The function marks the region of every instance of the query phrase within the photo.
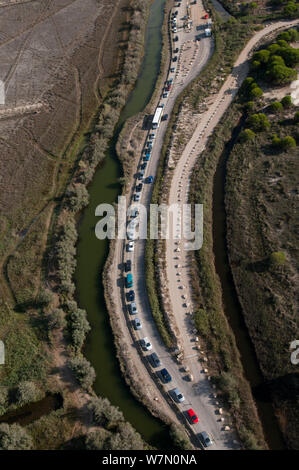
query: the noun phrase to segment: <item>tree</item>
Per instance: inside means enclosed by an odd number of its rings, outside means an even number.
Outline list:
[[[290,17],[294,17],[297,13],[297,7],[295,3],[293,2],[288,2],[286,6],[284,7],[283,12],[286,16]]]
[[[24,428],[17,424],[8,425],[7,423],[2,423],[0,426],[0,450],[30,450],[33,445],[32,438]]]
[[[5,387],[0,387],[0,415],[5,413],[6,410],[8,406],[8,389]]]
[[[272,113],[278,113],[282,111],[283,110],[283,106],[280,102],[276,101],[275,101],[270,104],[269,108]]]
[[[105,450],[144,450],[143,442],[140,435],[137,433],[129,423],[121,423],[118,427],[118,432],[110,436],[107,440],[105,444]]]
[[[250,129],[244,129],[240,134],[240,140],[242,143],[247,142],[253,140],[256,136],[256,134]]]
[[[42,307],[42,306],[46,307],[47,306],[52,302],[53,298],[53,294],[49,289],[43,288],[42,288],[39,293],[37,299],[37,304]]]
[[[37,401],[40,397],[40,393],[34,382],[28,381],[24,381],[19,384],[17,389],[16,396],[18,403],[21,405],[32,402]]]
[[[183,427],[175,424],[171,424],[170,429],[170,436],[173,441],[175,447],[181,449],[186,450],[190,450],[191,445],[187,435]]]
[[[98,397],[92,398],[88,406],[92,413],[94,421],[98,424],[106,427],[110,428],[114,426],[119,423],[124,421],[124,417],[122,413],[118,407],[113,406],[107,398]]]
[[[297,76],[297,72],[291,68],[288,67],[284,65],[275,64],[277,65],[272,65],[270,69],[266,71],[266,78],[273,83],[277,85],[281,85],[289,83],[294,80],[295,80]]]
[[[85,444],[87,450],[103,450],[105,441],[107,436],[103,430],[99,430],[99,431],[92,432],[86,435]]]
[[[284,108],[290,108],[292,105],[292,99],[290,95],[286,95],[286,96],[282,98],[281,103]]]
[[[73,359],[69,362],[69,364],[75,375],[78,381],[83,388],[87,390],[91,388],[91,387],[94,382],[96,375],[94,370],[90,363],[83,357],[82,356],[78,356]]]
[[[269,129],[270,128],[270,124],[266,115],[262,113],[257,113],[259,114],[254,114],[249,117],[248,122],[249,127],[256,131],[260,131]]]
[[[278,252],[272,252],[270,256],[269,257],[269,262],[270,266],[275,267],[283,266],[284,265],[286,260],[286,254],[280,251],[276,251]]]
[[[71,337],[72,344],[77,352],[80,351],[84,343],[87,334],[90,330],[90,326],[88,322],[87,317],[86,311],[82,309],[77,308],[70,312],[69,319],[69,326]]]
[[[71,186],[67,191],[66,194],[66,199],[65,203],[68,208],[73,212],[78,212],[88,205],[89,199],[89,195],[87,190],[85,186],[81,184]]]
[[[263,94],[263,92],[261,88],[257,86],[255,86],[250,89],[249,96],[250,99],[255,99],[260,98]]]
[[[48,318],[48,323],[50,331],[51,330],[57,329],[64,328],[66,324],[64,311],[62,309],[56,308],[52,310]]]
[[[280,144],[282,149],[284,150],[288,150],[288,149],[296,147],[296,142],[294,138],[290,136],[285,136],[285,137],[281,139],[281,143]]]
[[[297,111],[294,116],[294,123],[298,124],[299,122],[299,111]]]

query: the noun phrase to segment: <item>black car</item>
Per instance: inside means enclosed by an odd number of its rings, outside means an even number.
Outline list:
[[[176,62],[177,60],[177,56],[174,56],[172,60],[174,61],[172,62]]]
[[[178,36],[175,36],[174,41],[178,41],[179,40]]]
[[[141,164],[141,169],[144,170],[145,170],[147,166],[147,162],[145,162]]]
[[[133,290],[129,290],[131,291],[128,291],[126,295],[127,299],[127,301],[130,301],[131,302],[135,300],[135,294]]]
[[[136,186],[136,192],[141,192],[142,190],[142,188],[143,186],[141,182],[140,184]]]
[[[164,114],[162,118],[163,121],[166,121],[168,118],[168,114]]]
[[[161,362],[158,356],[154,351],[149,357],[151,364],[152,362],[153,367],[159,367],[161,364]]]
[[[174,53],[178,53],[179,52],[179,48],[176,48],[174,51]]]
[[[172,379],[166,368],[163,368],[160,372],[160,374],[162,378],[163,382],[167,383],[171,382]]]
[[[125,264],[125,272],[127,272],[131,271],[131,260],[127,260]]]

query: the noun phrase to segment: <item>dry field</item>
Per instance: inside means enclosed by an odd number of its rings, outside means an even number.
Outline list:
[[[58,380],[57,368],[64,369],[67,357],[64,353],[63,338],[53,340],[52,346],[46,347],[43,336],[45,332],[41,323],[42,309],[32,310],[32,302],[38,293],[43,273],[43,256],[49,240],[57,205],[73,172],[74,165],[85,143],[85,135],[91,127],[93,117],[98,107],[120,69],[126,38],[128,0],[48,0],[7,2],[0,0],[0,81],[5,83],[5,104],[0,106],[0,339],[4,341],[6,349],[6,364],[0,368],[0,401],[4,386],[13,389],[23,380],[33,381],[43,390],[49,389],[62,390],[67,407],[81,408],[82,396],[73,383]],[[68,418],[53,417],[53,428],[39,445],[56,447],[74,437],[74,430],[79,426],[68,424]],[[63,422],[63,434],[56,439],[54,429]],[[29,108],[41,103],[43,107],[33,110]]]
[[[38,232],[45,232],[51,213],[45,218],[44,211],[48,212],[53,198],[59,196],[69,176],[79,146],[82,142],[82,136],[109,82],[109,78],[117,72],[119,60],[119,47],[122,37],[123,8],[114,8],[118,3],[110,0],[42,0],[29,2],[20,2],[14,6],[0,7],[0,78],[5,84],[6,100],[5,105],[0,105],[0,111],[33,104],[42,103],[42,108],[34,113],[30,112],[1,117],[0,122],[0,260],[14,296],[19,301],[23,300],[24,292],[18,292],[19,286],[15,281],[19,274],[12,269],[17,263],[12,260],[15,249],[21,252],[23,239],[38,224]],[[120,7],[126,6],[127,0],[121,0]],[[42,248],[40,243],[35,245],[38,251]],[[34,281],[38,280],[38,265]],[[31,255],[40,257],[40,252]],[[45,228],[40,227],[42,219]],[[5,267],[6,257],[9,263]]]

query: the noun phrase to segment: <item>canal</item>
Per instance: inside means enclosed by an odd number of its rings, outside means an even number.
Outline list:
[[[122,376],[117,358],[107,310],[105,304],[102,281],[102,273],[109,249],[107,242],[98,240],[95,236],[95,225],[98,220],[95,216],[95,209],[98,204],[115,202],[121,190],[118,180],[121,175],[121,167],[115,152],[115,145],[119,134],[125,121],[130,117],[142,111],[149,101],[154,89],[160,68],[162,41],[162,27],[166,0],[153,0],[146,30],[145,45],[145,52],[139,77],[133,90],[121,114],[116,130],[112,139],[103,164],[96,172],[92,182],[89,187],[90,203],[83,213],[79,225],[79,239],[77,247],[77,267],[75,275],[77,300],[81,308],[86,309],[91,327],[91,332],[88,336],[84,353],[93,366],[96,372],[96,379],[94,387],[96,393],[109,399],[111,403],[118,406],[123,413],[125,417],[150,445],[165,449],[173,447],[169,437],[168,428],[159,420],[154,418],[145,407],[134,398],[124,380]]]

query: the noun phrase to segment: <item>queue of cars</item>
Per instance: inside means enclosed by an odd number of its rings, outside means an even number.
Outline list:
[[[156,136],[156,129],[150,129],[142,154],[142,160],[139,166],[139,170],[136,176],[136,180],[135,191],[132,198],[136,202],[140,201],[144,184],[151,184],[154,180],[153,176],[145,176],[148,163],[151,157],[153,146]],[[125,280],[126,296],[128,304],[128,312],[130,316],[134,316],[131,323],[135,331],[142,331],[142,322],[136,315],[138,315],[138,308],[135,299],[135,294],[133,287],[132,263],[131,259],[127,259],[124,264],[124,270],[126,274]],[[154,369],[158,369],[155,375],[165,384],[171,384],[172,378],[167,369],[163,366],[161,361],[156,352],[152,352],[153,347],[151,342],[147,336],[143,336],[139,341],[140,347],[145,353],[150,352],[147,356],[148,361]],[[126,248],[128,253],[134,252],[135,244],[135,229],[137,224],[132,223],[132,219],[137,217],[139,213],[136,209],[131,216],[130,225],[131,231],[128,231],[128,239]],[[185,397],[178,388],[174,388],[168,391],[173,400],[179,404],[185,402]],[[184,413],[189,422],[192,424],[198,423],[198,417],[191,407]],[[165,83],[164,89],[162,93],[162,98],[167,98],[173,84],[173,79],[169,78]],[[199,437],[203,445],[207,447],[213,443],[206,432],[202,432]],[[178,10],[172,16],[172,32],[177,33],[177,20]],[[180,48],[176,47],[173,53],[178,54]],[[170,69],[171,74],[175,72],[175,68],[173,65]],[[165,113],[161,120],[167,120],[168,116]],[[177,54],[172,59],[175,63],[178,59]],[[174,41],[178,41],[178,36],[174,36]],[[164,107],[164,103],[159,106]]]

